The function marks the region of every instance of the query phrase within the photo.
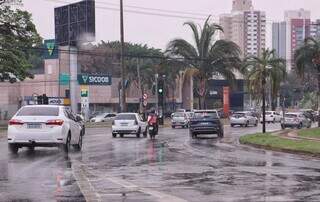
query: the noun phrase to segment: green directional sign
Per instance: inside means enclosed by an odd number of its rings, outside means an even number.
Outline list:
[[[44,58],[47,59],[57,59],[58,57],[58,48],[56,44],[54,39],[49,39],[51,40],[44,40],[44,49],[47,51],[44,51]]]
[[[59,76],[59,84],[62,85],[69,85],[70,79],[70,75],[66,73],[61,73]]]
[[[78,83],[81,85],[111,85],[112,83],[112,77],[109,75],[95,75],[83,74],[79,74],[77,77]]]

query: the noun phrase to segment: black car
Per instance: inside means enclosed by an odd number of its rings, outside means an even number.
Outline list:
[[[197,110],[193,112],[195,113],[194,114],[190,121],[190,126],[189,131],[192,138],[196,138],[199,134],[217,134],[220,139],[224,136],[223,125],[220,119],[218,112],[215,110]]]

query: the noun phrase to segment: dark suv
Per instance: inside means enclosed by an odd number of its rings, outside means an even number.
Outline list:
[[[196,138],[199,134],[217,134],[220,139],[224,136],[223,125],[220,119],[218,112],[215,110],[196,110],[191,120],[190,121],[190,127],[189,131],[192,138]]]

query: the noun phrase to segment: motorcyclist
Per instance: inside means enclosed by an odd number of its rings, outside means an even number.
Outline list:
[[[158,124],[159,119],[158,121],[158,116],[155,110],[151,110],[149,114],[148,113],[148,117],[147,122],[149,126],[151,125],[155,127],[156,131],[156,133],[158,133],[158,129],[159,123]]]

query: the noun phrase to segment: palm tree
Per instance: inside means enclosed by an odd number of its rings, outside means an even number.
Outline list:
[[[234,73],[236,69],[240,69],[240,49],[234,42],[223,40],[215,40],[215,37],[218,32],[223,32],[222,27],[214,23],[209,23],[210,17],[209,15],[202,28],[193,22],[189,22],[183,23],[191,28],[193,36],[193,43],[192,43],[180,38],[170,41],[165,52],[174,57],[183,58],[186,66],[190,69],[194,69],[194,73],[193,76],[196,82],[196,91],[200,100],[199,108],[205,108],[205,100],[207,93],[208,80],[215,75],[222,76],[226,79],[231,80],[235,79]]]
[[[253,95],[255,99],[260,100],[262,99],[263,121],[263,133],[265,133],[265,91],[267,82],[270,84],[272,93],[274,96],[279,94],[280,89],[280,85],[283,80],[286,76],[286,70],[285,59],[279,58],[275,55],[275,50],[270,50],[268,49],[263,51],[260,57],[253,56],[247,57],[244,61],[244,65],[242,71],[247,79],[247,84],[249,92]]]
[[[298,75],[302,78],[304,78],[305,73],[307,69],[311,69],[316,71],[317,73],[318,88],[317,97],[317,107],[319,111],[319,106],[320,86],[320,40],[317,40],[313,38],[306,38],[303,45],[298,49],[296,50],[294,55],[295,67],[296,70]],[[318,127],[320,127],[320,119],[318,119]]]

